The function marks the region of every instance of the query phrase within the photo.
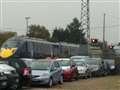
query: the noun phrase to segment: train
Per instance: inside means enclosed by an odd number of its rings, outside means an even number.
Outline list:
[[[13,37],[4,42],[1,48],[0,53],[0,57],[3,58],[14,58],[12,57],[19,58],[39,58],[54,57],[68,57],[76,55],[79,55],[80,53],[80,45],[73,44],[62,42],[50,42],[42,39],[34,38],[23,36],[15,36],[17,37]]]

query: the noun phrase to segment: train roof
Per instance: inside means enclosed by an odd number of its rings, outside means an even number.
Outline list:
[[[48,44],[57,45],[70,46],[75,47],[79,47],[79,45],[78,44],[74,44],[63,42],[50,42],[43,39],[36,38],[23,36],[17,36],[13,37],[7,40],[13,40],[26,41],[36,42],[40,42]]]

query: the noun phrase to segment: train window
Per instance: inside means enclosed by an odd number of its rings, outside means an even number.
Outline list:
[[[20,42],[19,41],[15,41],[9,40],[11,41],[6,41],[2,46],[2,48],[14,48],[19,46],[20,44]]]

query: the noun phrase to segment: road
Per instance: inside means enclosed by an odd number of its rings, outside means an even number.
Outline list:
[[[81,79],[77,81],[68,82],[64,82],[64,84],[62,85],[56,85],[51,88],[47,88],[44,86],[40,86],[34,87],[36,86],[29,88],[24,89],[27,90],[120,90],[120,76],[118,75],[116,76],[112,76],[100,77],[88,79]]]

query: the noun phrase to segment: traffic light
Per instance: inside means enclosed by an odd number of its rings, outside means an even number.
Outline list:
[[[109,50],[110,49],[113,49],[114,46],[112,45],[108,45]]]
[[[91,43],[98,43],[98,39],[91,39]]]

